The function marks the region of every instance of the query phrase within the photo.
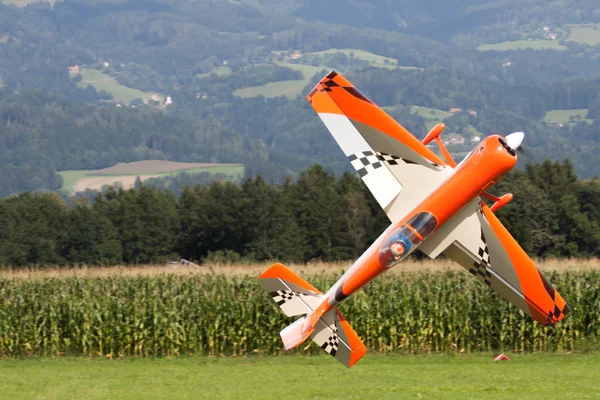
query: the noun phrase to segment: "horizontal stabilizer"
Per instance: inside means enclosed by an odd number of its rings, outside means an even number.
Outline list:
[[[281,264],[275,264],[266,271],[259,277],[261,284],[286,315],[290,317],[302,315],[303,316],[282,330],[280,334],[286,350],[297,347],[310,337],[320,347],[347,367],[350,367],[366,354],[366,348],[356,333],[338,310],[335,308],[327,312],[314,322],[318,314],[312,313],[324,300],[323,294],[303,279]]]
[[[366,354],[366,348],[356,333],[337,308],[335,308],[323,316],[316,325],[314,332],[310,338],[327,353],[335,358],[346,367],[350,368]]]

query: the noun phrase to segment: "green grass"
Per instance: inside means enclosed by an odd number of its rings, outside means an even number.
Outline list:
[[[451,116],[452,113],[438,109],[425,107],[415,106],[411,106],[411,111],[419,115],[423,118],[429,120],[437,120],[435,121],[440,122],[444,119]]]
[[[102,177],[111,176],[116,178],[115,181],[117,181],[119,177],[142,176],[146,176],[150,175],[160,177],[175,176],[182,173],[193,174],[199,174],[205,172],[213,174],[223,174],[238,178],[244,177],[244,165],[233,165],[229,166],[200,167],[160,173],[142,173],[120,174],[101,174],[87,175],[95,170],[74,170],[58,171],[57,173],[63,177],[63,186],[59,189],[66,193],[74,193],[76,184],[78,180],[86,178]]]
[[[514,356],[512,361],[493,362],[491,353],[465,356],[396,356],[368,355],[351,369],[346,369],[328,356],[310,357],[299,356],[264,358],[212,358],[136,359],[121,360],[53,359],[0,360],[0,391],[5,399],[167,399],[323,399],[472,399],[596,399],[600,397],[600,355],[536,355]]]
[[[84,87],[91,84],[97,91],[104,90],[110,93],[115,101],[127,104],[136,99],[151,98],[154,93],[149,93],[139,90],[127,87],[120,84],[113,78],[105,74],[98,70],[82,68],[81,72],[82,80],[79,84],[79,86]]]
[[[567,25],[571,31],[569,38],[569,40],[578,42],[594,46],[600,44],[600,24],[575,24],[573,25]]]
[[[586,118],[588,111],[587,109],[572,109],[568,110],[555,110],[547,112],[543,120],[548,123],[548,122],[553,121],[560,124],[573,124],[579,121],[584,121],[588,123],[593,123],[593,120]],[[580,119],[572,121],[570,119],[571,115],[573,117],[580,117]]]
[[[330,49],[323,51],[311,53],[307,55],[320,56],[326,56],[341,53],[345,54],[348,58],[352,55],[355,58],[366,61],[372,64],[377,66],[394,68],[397,64],[397,60],[392,58],[387,57],[378,55],[364,50],[354,49]]]
[[[232,71],[230,67],[224,66],[218,66],[211,71],[206,73],[198,74],[195,76],[198,78],[205,78],[210,77],[210,75],[214,73],[215,74],[221,77],[230,75]]]
[[[314,75],[323,71],[327,67],[317,67],[309,65],[280,62],[275,62],[277,65],[290,68],[294,70],[299,71],[303,74],[303,79],[299,80],[293,80],[274,82],[264,85],[239,89],[233,92],[234,95],[239,97],[246,98],[261,96],[268,98],[283,96],[293,99],[302,94],[303,90],[309,83]]]
[[[392,58],[379,55],[364,50],[356,49],[331,49],[323,51],[306,54],[309,56],[330,56],[338,53],[342,53],[349,57],[352,55],[354,58],[366,61],[375,66],[393,69],[396,68],[407,70],[422,70],[423,68],[408,66],[397,66],[397,60]]]
[[[60,190],[64,192],[70,193],[74,193],[74,186],[78,180],[84,178],[89,171],[87,170],[68,170],[66,171],[58,171],[57,173],[61,176],[63,180],[63,184]]]
[[[521,40],[517,41],[511,41],[494,44],[483,44],[477,47],[477,51],[506,51],[524,49],[544,50],[548,49],[557,50],[565,50],[568,48],[566,46],[560,45],[558,40]]]
[[[300,63],[280,62],[273,59],[272,62],[277,65],[290,68],[303,74],[303,79],[274,82],[269,83],[265,85],[250,87],[236,90],[232,93],[237,97],[248,98],[262,96],[269,98],[284,96],[293,99],[302,94],[304,89],[309,83],[316,73],[320,73],[324,70],[328,71],[332,69],[325,65],[315,66]],[[331,55],[337,53],[343,53],[349,56],[352,52],[354,57],[368,62],[375,66],[390,68],[398,68],[406,70],[418,70],[423,68],[404,66],[396,66],[396,60],[391,58],[378,55],[363,50],[355,49],[330,49],[328,50],[305,54],[308,56],[322,56]]]

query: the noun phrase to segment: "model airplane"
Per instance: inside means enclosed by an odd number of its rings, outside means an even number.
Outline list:
[[[309,338],[347,367],[353,366],[366,352],[366,347],[335,306],[372,280],[398,263],[418,248],[430,257],[435,258],[442,253],[457,262],[485,284],[542,324],[551,325],[561,320],[569,311],[568,305],[544,277],[533,262],[493,213],[511,201],[512,193],[497,198],[486,191],[516,165],[518,149],[524,138],[524,133],[514,133],[507,136],[493,135],[486,138],[457,166],[439,137],[445,126],[439,123],[421,142],[362,94],[340,74],[331,71],[310,93],[307,98],[364,182],[391,221],[391,225],[332,287],[324,294],[281,264],[275,264],[260,276],[261,283],[288,317],[303,316],[280,332],[286,350],[294,348]],[[445,160],[439,157],[425,145],[435,139]],[[490,208],[482,201],[482,197],[494,202]]]

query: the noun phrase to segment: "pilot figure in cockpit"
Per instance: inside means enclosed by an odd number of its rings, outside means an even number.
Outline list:
[[[391,244],[390,249],[395,259],[397,259],[401,258],[404,253],[405,253],[406,247],[405,243],[401,241],[398,241]]]

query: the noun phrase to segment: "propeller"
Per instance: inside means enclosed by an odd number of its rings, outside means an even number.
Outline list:
[[[525,157],[531,162],[535,163],[534,157],[528,149],[524,146],[522,144],[526,135],[522,132],[516,132],[506,136],[505,138],[507,145],[521,155]]]
[[[506,136],[505,139],[507,143],[507,145],[516,151],[519,149],[523,141],[525,136],[523,132],[516,132]]]

